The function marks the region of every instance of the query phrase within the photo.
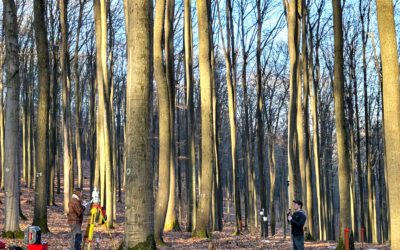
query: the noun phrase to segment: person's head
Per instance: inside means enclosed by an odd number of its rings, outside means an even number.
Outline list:
[[[293,209],[296,211],[302,209],[303,204],[301,200],[293,200]]]
[[[80,188],[74,188],[73,194],[77,195],[81,200],[83,194],[82,193],[82,189]]]

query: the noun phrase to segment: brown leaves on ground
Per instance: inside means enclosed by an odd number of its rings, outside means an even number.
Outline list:
[[[190,232],[181,231],[165,233],[164,238],[167,246],[159,249],[264,249],[277,249],[282,250],[291,248],[290,236],[287,236],[284,240],[282,227],[275,237],[270,237],[265,240],[261,239],[260,234],[252,234],[245,232],[237,236],[233,235],[233,215],[231,215],[228,221],[224,221],[224,230],[221,232],[212,232],[212,239],[200,239],[192,238]],[[69,228],[66,215],[63,212],[63,194],[56,194],[56,204],[59,206],[48,206],[48,222],[50,233],[42,235],[42,240],[49,244],[49,249],[67,249],[69,246]],[[99,241],[99,249],[114,249],[114,245],[117,246],[122,242],[124,230],[123,222],[124,220],[124,204],[117,204],[117,219],[111,232],[112,240],[104,226],[97,226],[93,238]],[[34,191],[22,186],[21,204],[23,213],[29,219],[26,221],[20,221],[20,227],[22,231],[32,223],[34,199]],[[305,242],[305,249],[334,249],[335,242]],[[0,195],[1,204],[0,202],[0,231],[4,231],[4,193],[2,191]],[[356,249],[367,249],[371,248],[378,249],[389,249],[388,245],[366,245],[356,244]],[[23,240],[4,240],[8,246],[12,244],[24,246]],[[88,216],[85,216],[82,230],[84,233],[87,227]],[[84,199],[89,200],[89,190],[84,188]]]

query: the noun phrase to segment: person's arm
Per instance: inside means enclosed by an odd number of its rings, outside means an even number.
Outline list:
[[[302,226],[304,225],[306,220],[306,216],[305,215],[300,213],[296,213],[296,215],[293,215],[292,218],[291,223],[297,226]]]

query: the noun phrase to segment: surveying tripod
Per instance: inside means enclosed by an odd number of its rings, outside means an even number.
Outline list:
[[[96,203],[91,206],[90,213],[89,223],[87,228],[86,231],[84,239],[84,244],[83,249],[89,250],[94,248],[91,248],[95,242],[93,242],[93,236],[95,228],[96,220],[97,218],[99,224],[104,224],[110,237],[110,238],[112,242],[112,237],[108,224],[107,219],[104,208],[98,203]],[[114,250],[116,248],[113,241]]]

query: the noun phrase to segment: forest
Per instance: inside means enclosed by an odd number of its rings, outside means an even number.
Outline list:
[[[24,230],[38,226],[49,249],[82,249],[72,245],[79,241],[84,249],[303,249],[296,247],[296,212],[307,218],[300,228],[305,249],[400,249],[400,85],[400,0],[68,0],[1,0],[0,37],[0,244],[3,240],[7,245],[24,246]],[[73,203],[77,201],[83,212],[77,213]],[[79,233],[75,233],[73,225],[79,225]]]

